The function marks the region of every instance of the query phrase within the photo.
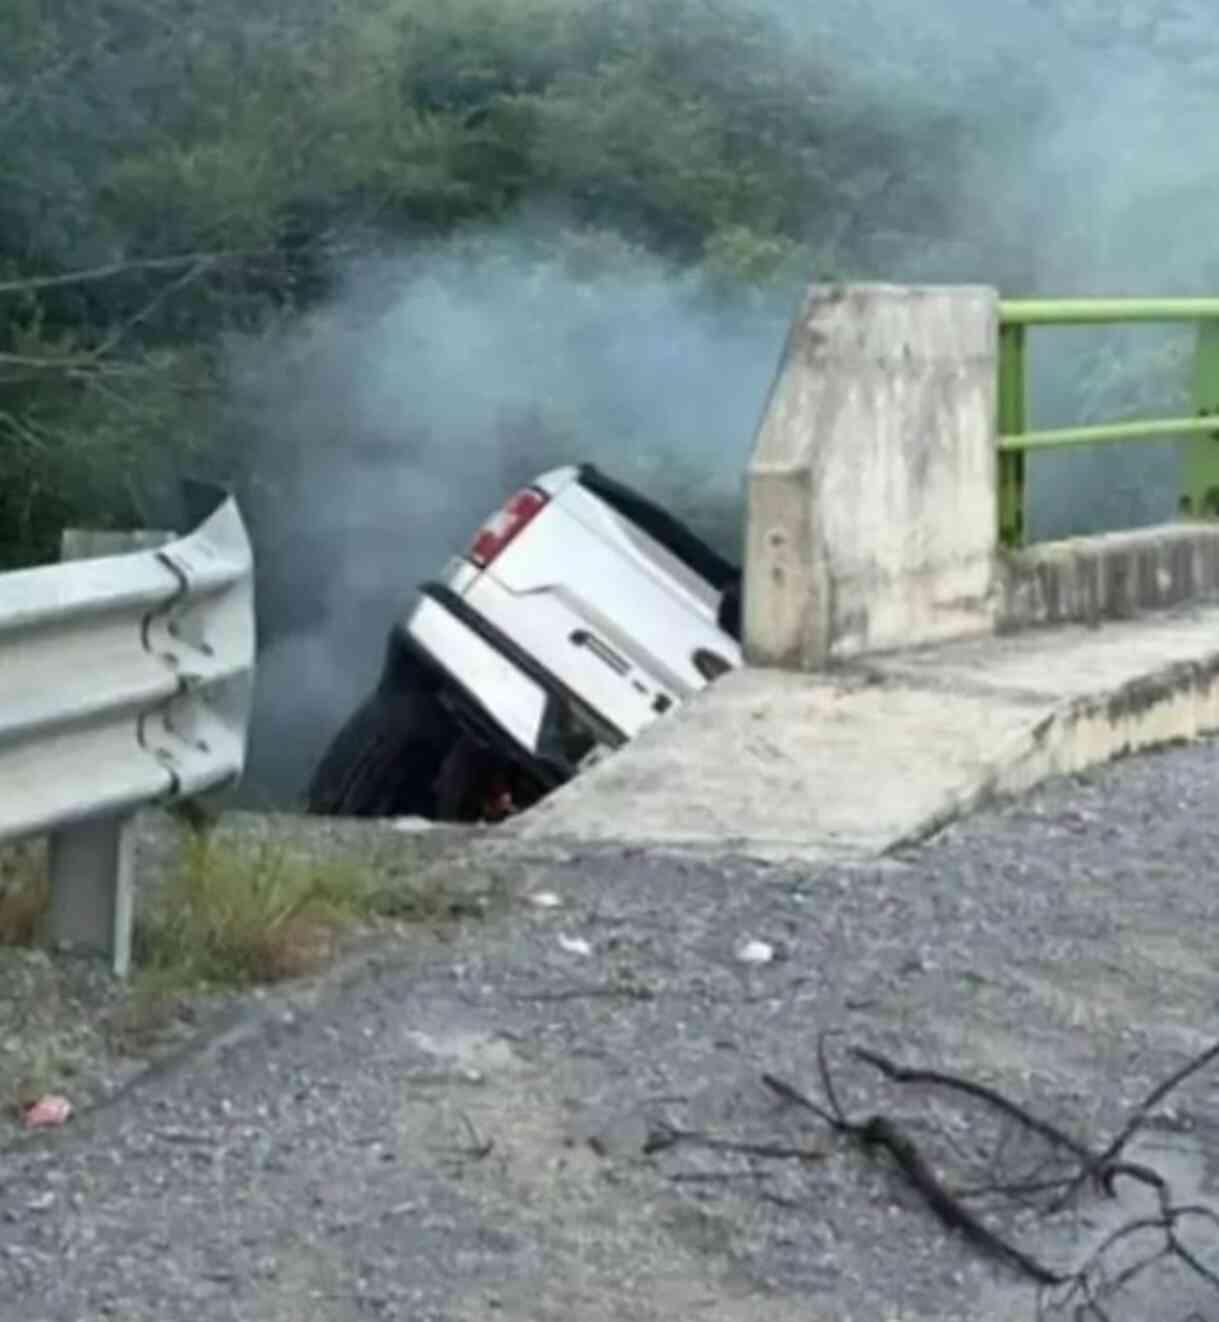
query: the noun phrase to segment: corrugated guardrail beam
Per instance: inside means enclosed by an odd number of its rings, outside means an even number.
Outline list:
[[[153,549],[0,574],[0,841],[52,831],[52,936],[106,947],[124,973],[130,936],[130,897],[125,895],[129,843],[114,835],[127,815],[144,804],[185,798],[236,780],[243,770],[254,667],[253,561],[248,537],[235,501],[221,496],[219,505],[190,535]]]

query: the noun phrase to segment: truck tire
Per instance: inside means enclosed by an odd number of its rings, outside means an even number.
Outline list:
[[[317,766],[308,788],[307,809],[310,814],[367,817],[419,816],[433,818],[436,814],[436,778],[458,735],[453,721],[428,692],[400,693],[378,690],[356,710],[332,741]]]
[[[541,795],[540,789],[509,759],[467,734],[458,739],[444,762],[436,781],[436,813],[440,820],[456,822],[496,822],[534,803]]]

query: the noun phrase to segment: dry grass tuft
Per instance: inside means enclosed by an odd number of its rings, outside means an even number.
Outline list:
[[[274,981],[315,972],[333,957],[340,930],[373,913],[373,892],[364,870],[352,864],[314,860],[280,843],[224,840],[209,833],[185,840],[179,865],[137,930],[137,952],[140,966],[161,983],[235,985]]]
[[[381,860],[311,855],[306,845],[263,836],[249,837],[223,830],[183,832],[160,885],[150,888],[137,912],[134,942],[136,1020],[154,1019],[183,992],[196,989],[240,987],[310,975],[334,960],[343,929],[372,920],[441,924],[470,911],[432,876],[396,872]],[[0,945],[36,946],[42,938],[50,899],[47,843],[40,840],[0,848]]]
[[[50,889],[45,840],[0,846],[0,945],[33,945],[39,938],[50,903]]]

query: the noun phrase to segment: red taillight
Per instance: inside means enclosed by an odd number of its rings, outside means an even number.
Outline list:
[[[532,488],[525,488],[515,494],[499,511],[486,521],[473,540],[468,557],[479,568],[487,568],[543,508],[549,497],[542,491]]]

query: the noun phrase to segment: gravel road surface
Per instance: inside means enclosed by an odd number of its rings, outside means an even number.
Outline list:
[[[937,1222],[892,1168],[762,1086],[767,1071],[818,1098],[817,1035],[842,1029],[827,1045],[842,1104],[854,1119],[879,1110],[900,1120],[957,1185],[1008,1137],[988,1111],[962,1109],[931,1089],[898,1088],[845,1054],[856,1042],[905,1063],[968,1074],[1098,1146],[1151,1086],[1215,1037],[1219,867],[1219,745],[1202,744],[1128,762],[973,818],[914,851],[867,866],[824,869],[601,847],[475,853],[464,866],[509,878],[516,900],[483,922],[404,938],[310,992],[269,1001],[241,1035],[143,1083],[62,1131],[0,1150],[0,1321],[5,1322],[336,1322],[387,1317],[427,1322],[707,1319],[722,1322],[1033,1319],[1034,1287]],[[1157,1163],[1182,1197],[1206,1200],[1219,1121],[1219,1071],[1201,1074],[1168,1100],[1139,1158]],[[1076,1263],[1125,1203],[1100,1203],[1046,1220],[1004,1204],[987,1222],[1057,1270]],[[1170,1271],[1114,1305],[1113,1319],[1219,1317],[1219,1294],[1194,1296],[1184,1273]]]

